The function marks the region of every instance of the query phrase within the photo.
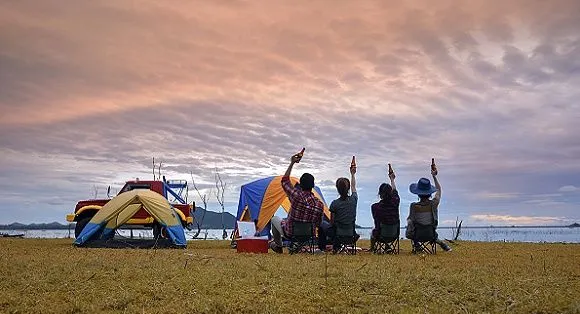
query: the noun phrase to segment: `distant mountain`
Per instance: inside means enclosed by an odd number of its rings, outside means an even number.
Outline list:
[[[222,214],[218,212],[208,211],[205,213],[205,217],[203,217],[204,209],[200,207],[196,207],[196,211],[194,213],[195,221],[201,223],[201,229],[222,229]],[[223,216],[224,216],[223,222],[226,229],[233,229],[235,225],[236,221],[236,217],[228,212],[224,212]]]
[[[5,225],[0,225],[0,230],[47,230],[68,229],[69,225],[65,224],[61,224],[57,222],[47,223],[40,223],[24,224],[15,222],[11,224]]]
[[[0,225],[0,230],[57,230],[62,229],[64,230],[69,229],[69,224],[62,224],[57,222],[24,224],[16,222],[5,225]],[[204,209],[197,206],[194,215],[196,221],[201,223],[201,229],[222,229],[222,214],[218,212],[207,211],[202,221]],[[224,225],[226,229],[233,229],[236,222],[235,216],[228,212],[224,212]],[[356,228],[366,229],[371,227],[364,227],[356,225]],[[569,227],[580,227],[577,223],[573,225]]]
[[[578,223],[574,223],[568,226],[571,228],[575,228],[580,227],[580,224]]]

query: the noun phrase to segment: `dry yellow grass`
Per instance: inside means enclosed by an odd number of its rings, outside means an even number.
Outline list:
[[[226,241],[191,241],[187,250],[82,249],[71,247],[71,240],[0,239],[0,313],[307,313],[382,312],[425,313],[472,313],[479,312],[502,313],[580,313],[580,245],[551,244],[479,243],[462,242],[452,253],[439,252],[436,256],[416,256],[408,254],[410,245],[404,240],[400,256],[377,256],[365,253],[354,256],[313,255],[237,254],[229,248]]]

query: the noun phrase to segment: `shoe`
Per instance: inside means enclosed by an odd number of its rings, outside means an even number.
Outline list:
[[[325,254],[325,252],[319,249],[315,249],[313,253],[314,254],[320,255],[321,254]]]
[[[448,252],[452,252],[453,251],[451,247],[446,247],[448,248],[444,248],[444,251]]]
[[[283,253],[283,249],[282,247],[277,245],[274,241],[273,241],[269,243],[269,248],[276,253],[281,254]]]

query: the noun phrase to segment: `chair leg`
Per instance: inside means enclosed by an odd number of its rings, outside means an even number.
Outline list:
[[[436,254],[436,243],[435,241],[431,241],[421,242],[417,241],[417,245],[413,247],[413,253],[419,253],[424,252],[422,253],[432,254]],[[421,252],[418,252],[419,249]]]

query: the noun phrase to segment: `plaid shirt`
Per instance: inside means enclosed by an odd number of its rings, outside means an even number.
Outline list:
[[[315,224],[315,226],[319,226],[322,220],[324,205],[311,191],[304,191],[298,188],[293,187],[288,176],[284,176],[281,181],[282,186],[288,197],[291,204],[291,208],[287,219],[281,221],[284,232],[287,236],[291,236],[293,231],[292,228],[292,221],[305,222],[311,222]]]

